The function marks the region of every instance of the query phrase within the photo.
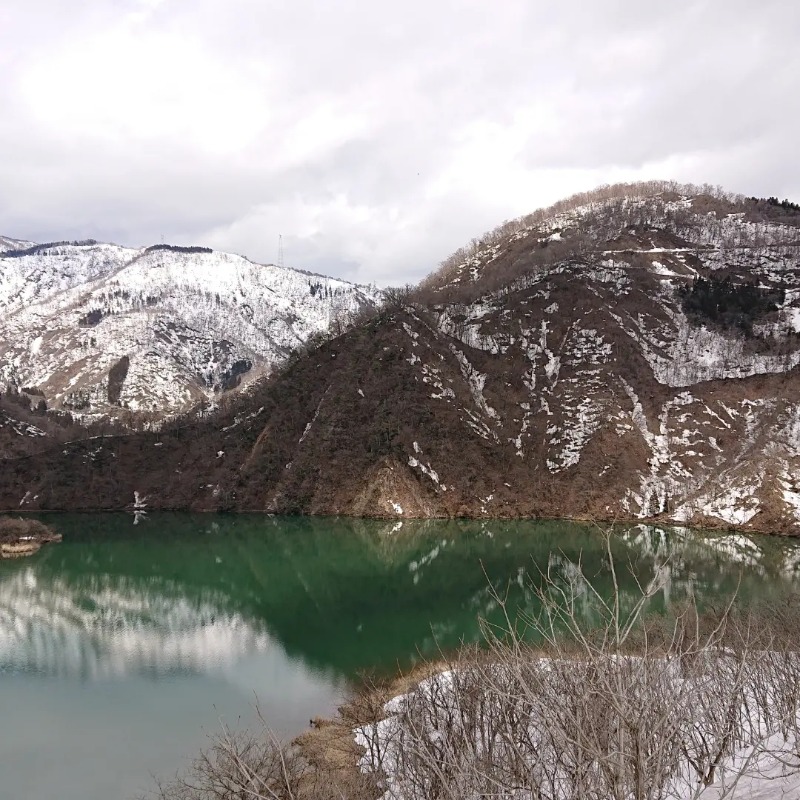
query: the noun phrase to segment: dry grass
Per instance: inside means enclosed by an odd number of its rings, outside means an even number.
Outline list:
[[[53,528],[37,520],[11,517],[0,517],[0,543],[15,544],[21,540],[32,541],[39,543],[54,541],[59,541],[62,537]]]

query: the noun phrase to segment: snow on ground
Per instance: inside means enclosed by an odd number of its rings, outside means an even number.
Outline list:
[[[674,800],[797,800],[800,796],[800,759],[798,755],[798,743],[790,733],[786,738],[779,732],[765,738],[758,747],[741,747],[734,754],[724,757],[716,768],[714,781],[708,786],[699,785],[691,775],[676,768],[662,796]],[[380,772],[384,777],[382,800],[405,800],[410,797],[419,797],[421,788],[413,776],[400,774],[410,747],[413,765],[414,737],[426,737],[433,743],[428,755],[436,752],[435,746],[442,734],[435,729],[416,729],[412,734],[403,724],[404,715],[415,705],[415,698],[426,698],[431,707],[438,706],[440,715],[444,718],[447,704],[452,704],[451,722],[457,726],[461,713],[452,691],[457,679],[453,670],[445,670],[422,681],[409,693],[396,696],[384,704],[385,717],[376,723],[359,726],[353,732],[355,742],[366,751],[358,763],[364,773]],[[485,732],[476,730],[474,745],[464,747],[463,757],[466,762],[471,757],[479,762],[482,752],[487,745]],[[511,791],[502,786],[497,786],[498,796],[527,800],[531,800],[531,793],[522,789]],[[487,796],[470,794],[467,787],[461,787],[459,797],[463,800],[477,800]],[[512,747],[511,751],[517,754],[528,746],[521,737],[519,749]],[[422,561],[434,559],[438,554],[438,546]],[[744,703],[741,713],[752,718],[753,714]],[[542,658],[538,667],[548,670],[548,662]],[[502,742],[496,742],[496,752],[505,749]],[[412,572],[422,565],[414,562]],[[569,780],[556,782],[568,786]],[[560,766],[553,764],[551,768],[557,770]]]
[[[480,302],[470,306],[458,319],[451,311],[444,311],[439,314],[437,321],[437,327],[444,334],[451,337],[472,348],[488,352],[494,355],[505,354],[515,341],[513,336],[505,332],[499,332],[491,334],[484,334],[479,331],[484,318],[489,314],[497,310],[492,304]]]
[[[672,325],[644,325],[642,319],[624,318],[611,312],[619,324],[639,345],[657,380],[667,386],[682,387],[709,380],[748,377],[753,375],[785,372],[800,364],[800,347],[781,354],[762,353],[748,348],[743,337],[732,336],[704,326],[692,325],[682,311],[664,306],[664,310],[672,316]]]
[[[656,260],[652,260],[651,265],[654,273],[660,276],[666,277],[668,278],[681,277],[681,275],[670,269],[667,266]]]
[[[326,390],[319,402],[315,410],[315,412],[311,420],[307,423],[301,436],[299,440],[298,444],[301,444],[306,438],[308,434],[311,430],[318,417],[322,404],[327,394],[327,390]]]
[[[740,485],[731,487],[726,490],[712,497],[702,497],[692,502],[690,506],[675,512],[674,518],[679,520],[688,521],[691,517],[691,511],[710,517],[715,517],[731,524],[738,525],[746,525],[760,510],[759,502],[754,492],[754,487]]]
[[[108,371],[125,355],[130,361],[119,403],[132,409],[181,409],[223,388],[233,369],[253,375],[268,369],[316,332],[327,330],[333,320],[379,300],[380,294],[372,288],[272,265],[257,265],[240,256],[216,252],[178,252],[160,249],[146,251],[101,245],[58,246],[15,258],[3,257],[0,272],[0,382],[42,387],[52,407],[62,403],[79,413],[89,413],[93,407],[108,407]]]
[[[245,422],[255,418],[264,411],[264,406],[262,406],[254,412],[246,414],[241,413],[236,415],[232,424],[220,429],[224,432],[230,431]]]
[[[438,490],[446,491],[446,487],[440,483],[438,473],[427,464],[413,456],[409,456],[408,463],[412,468],[417,468],[435,484]],[[415,449],[418,448],[418,444],[414,441]],[[417,453],[421,455],[421,450],[417,449]]]
[[[553,453],[546,461],[548,469],[554,473],[573,466],[579,462],[583,449],[593,434],[599,428],[602,421],[601,408],[589,397],[583,397],[576,407],[570,407],[565,404],[565,410],[569,412],[566,423],[561,426],[552,425],[548,426],[547,431],[549,437],[548,441]]]
[[[34,254],[2,259],[2,268],[0,272],[0,306],[10,313],[39,302],[45,301],[61,293],[91,282],[118,269],[139,255],[140,250],[108,244],[99,244],[87,246],[57,246]]]
[[[0,427],[10,427],[17,435],[31,437],[43,437],[47,435],[46,432],[33,425],[9,418],[5,417],[0,418]]]
[[[421,379],[423,383],[431,385],[436,391],[430,395],[432,399],[444,400],[448,402],[452,401],[455,397],[453,389],[449,387],[445,387],[442,381],[442,375],[441,370],[437,367],[421,362],[421,359],[415,357],[415,360],[407,359],[412,365],[418,363],[422,363],[421,371],[422,375]]]
[[[779,479],[782,497],[787,507],[800,523],[800,489],[796,478],[794,479],[787,473],[783,478]]]
[[[462,374],[468,385],[475,404],[482,413],[487,417],[491,419],[496,420],[498,416],[496,411],[488,404],[483,394],[483,391],[487,376],[479,372],[469,361],[461,351],[451,344],[450,349],[458,361]]]
[[[32,247],[35,243],[28,241],[15,239],[3,236],[0,236],[0,252],[7,251],[13,251],[26,249]]]

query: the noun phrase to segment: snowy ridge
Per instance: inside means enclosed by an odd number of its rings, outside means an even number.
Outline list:
[[[154,248],[135,250],[106,244],[55,245],[14,257],[0,257],[0,308],[4,310],[0,331],[0,384],[39,387],[52,407],[61,407],[83,414],[113,414],[119,408],[163,414],[179,411],[236,384],[241,377],[262,374],[315,333],[326,331],[334,320],[380,301],[377,290],[290,269],[256,264],[242,257],[225,253]],[[129,363],[110,379],[122,383],[117,387],[109,384],[109,372],[125,358]]]
[[[326,343],[269,386],[259,386],[213,416],[194,444],[209,456],[184,477],[185,443],[161,441],[145,486],[120,457],[100,507],[119,508],[138,490],[149,496],[154,507],[172,507],[176,493],[187,507],[384,516],[561,517],[670,520],[685,524],[800,534],[800,241],[800,217],[771,211],[767,203],[671,194],[667,197],[612,198],[538,218],[474,247],[453,267],[410,297],[410,304],[381,313],[364,328]],[[375,299],[366,289],[273,267],[260,267],[234,255],[141,251],[121,267],[10,312],[0,355],[0,376],[30,383],[68,404],[98,407],[114,392],[128,408],[148,409],[153,397],[176,408],[210,396],[217,389],[268,368],[288,347],[327,325],[337,312]],[[37,462],[25,462],[0,488],[10,508],[29,492],[42,504],[83,502],[79,476],[90,476],[91,456],[79,445],[65,449],[61,485],[43,487]],[[739,299],[716,315],[705,306],[712,283]],[[136,443],[117,442],[120,452],[140,458]]]
[[[29,241],[14,239],[8,237],[0,236],[0,252],[16,251],[26,249],[34,245],[34,243]]]
[[[686,256],[702,256],[710,268],[718,269],[728,264],[751,266],[769,248],[775,262],[796,258],[800,240],[800,232],[796,226],[749,218],[743,209],[746,199],[734,195],[715,198],[716,210],[703,212],[701,198],[685,195],[668,200],[669,192],[641,197],[610,197],[577,205],[568,209],[550,213],[546,210],[507,224],[480,241],[474,239],[471,246],[453,255],[464,257],[447,264],[429,280],[435,286],[453,287],[477,282],[521,242],[533,242],[540,249],[557,242],[568,245],[564,253],[580,254],[593,251],[610,255],[643,251],[653,254],[667,253],[679,257],[686,271]],[[626,233],[634,229],[651,231],[659,235],[647,242],[638,241],[630,245],[626,240]],[[576,235],[589,237],[589,241],[575,243]],[[725,207],[729,213],[720,213],[719,206]],[[605,247],[596,246],[605,241]]]

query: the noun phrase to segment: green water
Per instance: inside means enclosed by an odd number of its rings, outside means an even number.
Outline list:
[[[221,717],[231,723],[251,721],[254,697],[271,724],[287,735],[303,730],[312,715],[330,713],[360,671],[390,673],[479,637],[478,617],[500,620],[492,589],[508,594],[511,610],[535,610],[535,596],[525,576],[550,569],[557,578],[570,574],[578,560],[600,590],[608,591],[610,578],[597,529],[564,523],[407,522],[403,524],[344,520],[158,514],[134,524],[127,515],[55,515],[47,518],[65,535],[62,543],[44,547],[34,558],[0,562],[0,799],[115,800],[147,790],[151,773],[167,777],[194,752]],[[800,548],[786,540],[715,535],[640,526],[620,533],[612,542],[625,596],[634,597],[635,580],[647,581],[667,558],[669,579],[655,604],[667,607],[690,591],[707,600],[738,590],[743,598],[781,594],[795,583],[800,565]]]

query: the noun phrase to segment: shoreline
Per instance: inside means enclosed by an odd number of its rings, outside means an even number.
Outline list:
[[[308,729],[290,739],[289,743],[317,770],[326,775],[331,776],[336,784],[354,784],[366,778],[358,764],[365,753],[356,741],[356,729],[364,725],[375,724],[386,717],[385,705],[395,698],[414,690],[422,681],[435,676],[450,668],[451,664],[442,660],[418,663],[407,671],[400,670],[392,677],[372,684],[362,682],[353,686],[349,697],[338,707],[335,715],[323,717],[318,715],[312,718]]]
[[[673,520],[665,517],[634,517],[548,516],[482,515],[468,516],[419,516],[411,514],[397,515],[376,514],[368,515],[308,513],[281,514],[257,509],[218,510],[163,506],[144,509],[145,513],[171,513],[234,516],[243,515],[260,515],[268,518],[277,517],[297,518],[369,520],[391,522],[456,521],[483,522],[571,522],[606,527],[645,525],[723,533],[764,535],[774,538],[795,539],[800,538],[800,526],[787,530],[749,525],[739,525],[708,517],[697,518],[697,522]],[[13,514],[23,517],[42,514],[100,514],[133,513],[133,507],[129,504],[117,508],[35,509],[0,509],[0,515]]]
[[[0,559],[17,558],[33,555],[39,551],[44,544],[62,541],[62,535],[56,531],[50,526],[38,520],[28,519],[18,517],[2,516],[0,520]]]

